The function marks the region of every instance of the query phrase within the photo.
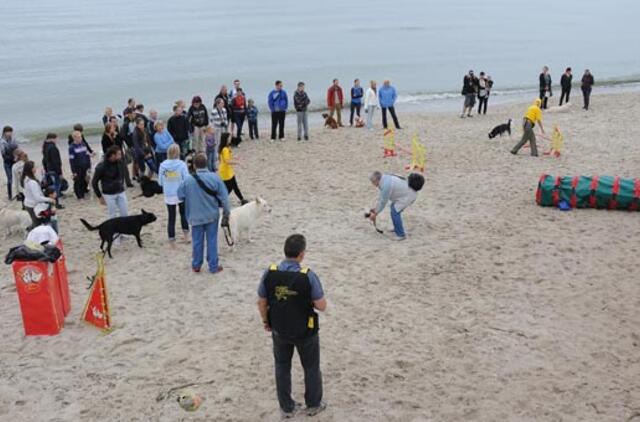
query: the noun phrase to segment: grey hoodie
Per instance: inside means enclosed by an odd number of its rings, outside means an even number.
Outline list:
[[[381,178],[379,185],[380,194],[377,206],[375,210],[376,214],[379,214],[385,207],[388,201],[392,201],[391,202],[399,213],[412,204],[417,199],[417,193],[409,187],[406,179],[392,174],[384,174]]]

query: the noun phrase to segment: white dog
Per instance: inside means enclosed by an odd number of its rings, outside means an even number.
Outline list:
[[[544,111],[547,113],[564,113],[570,111],[572,103],[568,102],[561,106],[553,106]]]
[[[259,197],[242,206],[235,208],[230,212],[229,223],[230,239],[225,241],[227,244],[232,243],[231,247],[236,244],[240,238],[246,238],[247,241],[252,242],[251,233],[259,218],[262,214],[271,212],[271,208],[264,199]],[[224,232],[220,226],[219,231],[220,235],[224,239]]]
[[[22,232],[23,235],[26,235],[27,229],[31,226],[32,222],[28,212],[19,210],[15,210],[4,208],[0,210],[0,230],[4,231],[7,238],[18,232]]]

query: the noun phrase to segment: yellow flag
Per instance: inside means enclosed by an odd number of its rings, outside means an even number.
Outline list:
[[[416,133],[412,140],[412,158],[410,166],[411,170],[418,170],[423,173],[425,169],[426,159],[426,154],[425,147],[418,141],[418,137]]]
[[[383,134],[384,144],[384,157],[396,156],[395,147],[395,137],[393,129],[385,129]]]

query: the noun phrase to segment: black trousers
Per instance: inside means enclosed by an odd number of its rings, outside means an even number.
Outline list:
[[[83,199],[86,193],[88,185],[86,179],[88,169],[84,168],[76,169],[75,168],[74,187],[74,193],[78,199]]]
[[[230,179],[225,181],[224,182],[224,183],[226,187],[229,194],[233,191],[240,200],[243,201],[244,199],[240,190],[237,183],[235,176]]]
[[[362,104],[360,103],[356,104],[352,103],[350,105],[350,124],[352,127],[354,118],[354,112],[356,113],[359,118],[361,115],[361,110]]]
[[[249,129],[250,139],[259,139],[258,127],[258,123],[257,120],[253,121],[249,120],[248,123]]]
[[[543,109],[547,109],[548,99],[549,97],[546,96],[546,90],[542,90],[541,88],[540,93],[540,98],[542,102],[541,107]]]
[[[176,204],[167,204],[168,216],[168,224],[167,228],[168,236],[169,240],[175,240],[176,235],[175,234],[176,212]],[[189,226],[185,214],[185,207],[184,202],[178,204],[181,226],[182,230],[185,232],[189,230]]]
[[[291,396],[291,364],[294,348],[297,350],[304,372],[305,396],[305,404],[309,407],[315,407],[319,406],[322,400],[323,391],[322,386],[322,377],[320,369],[320,353],[319,336],[317,334],[305,339],[297,341],[292,341],[284,339],[275,333],[272,333],[273,343],[273,350],[275,362],[275,371],[277,395],[280,407],[284,412],[291,412],[294,408],[295,404]]]
[[[240,112],[235,112],[233,113],[234,121],[235,125],[236,123],[236,129],[237,133],[236,136],[237,138],[241,138],[243,125],[245,120],[246,112],[242,111]]]
[[[383,126],[386,130],[387,126],[387,109],[391,115],[396,129],[400,129],[400,126],[393,106],[389,107],[382,107],[382,118]]]
[[[566,96],[566,102],[569,103],[570,99],[570,89],[564,90],[566,89],[562,89],[559,105],[562,106],[565,98]]]
[[[284,130],[286,111],[277,111],[271,113],[271,118],[272,122],[271,129],[271,139],[274,140],[276,139],[276,129],[278,129],[278,139],[284,139]]]
[[[479,103],[478,110],[478,114],[486,114],[487,109],[488,97],[489,96],[484,96],[486,97],[478,97]]]
[[[583,98],[584,102],[584,109],[587,110],[588,110],[590,101],[591,90],[593,90],[589,87],[582,87]]]

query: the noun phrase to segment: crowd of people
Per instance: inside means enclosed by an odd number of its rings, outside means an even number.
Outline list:
[[[549,98],[553,96],[552,84],[552,80],[548,66],[544,66],[539,76],[539,83],[541,106],[543,110],[548,108],[548,104]],[[560,79],[561,95],[559,102],[559,106],[569,103],[572,86],[573,76],[571,67],[567,67],[562,75]],[[586,69],[581,80],[581,88],[583,95],[583,109],[588,110],[589,106],[592,89],[595,83],[594,78],[589,69]]]

